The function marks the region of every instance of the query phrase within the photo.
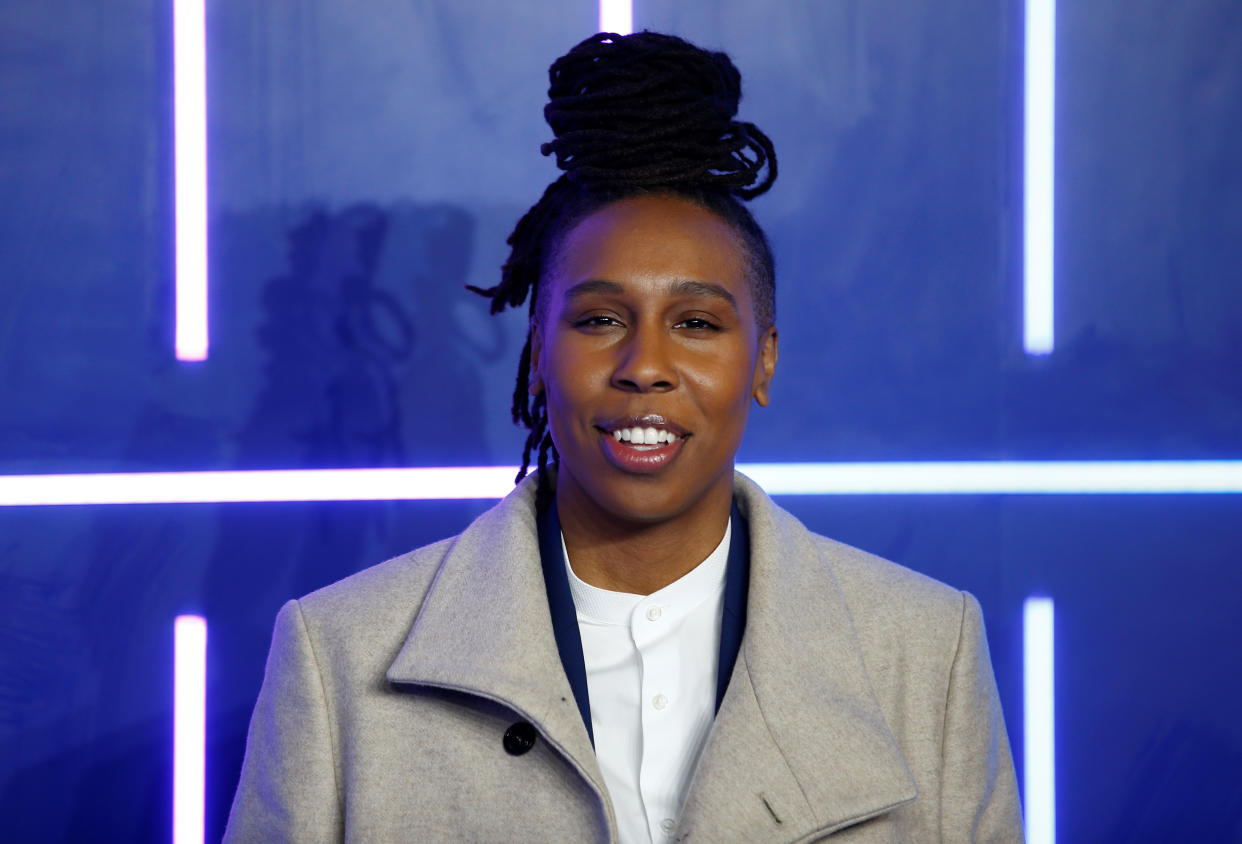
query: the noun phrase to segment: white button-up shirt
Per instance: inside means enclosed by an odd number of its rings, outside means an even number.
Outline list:
[[[611,798],[622,843],[670,841],[699,755],[714,718],[723,598],[731,527],[727,527],[723,539],[709,557],[678,580],[648,596],[608,591],[589,585],[575,575],[562,545],[581,637],[596,754]]]

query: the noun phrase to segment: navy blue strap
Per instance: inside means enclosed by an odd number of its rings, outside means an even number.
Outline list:
[[[554,635],[564,669],[589,736],[594,744],[588,689],[579,628],[564,559],[560,524],[554,500],[537,518],[540,553]]]
[[[587,681],[579,629],[564,560],[559,518],[554,501],[537,518],[540,554],[555,640],[564,669],[589,736],[594,743]],[[732,510],[731,538],[727,564],[719,652],[715,709],[719,710],[740,649],[745,629],[749,572],[749,532],[747,523],[734,503]]]
[[[750,546],[748,525],[734,502],[732,509],[731,537],[727,564],[718,663],[716,703],[715,707],[718,712],[726,691],[741,645],[745,629],[749,580]]]

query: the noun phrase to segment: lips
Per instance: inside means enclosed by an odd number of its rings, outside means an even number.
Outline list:
[[[618,417],[600,422],[596,427],[601,434],[601,446],[606,456],[613,465],[625,472],[639,474],[649,474],[659,471],[674,460],[681,450],[690,433],[680,426],[657,414]]]

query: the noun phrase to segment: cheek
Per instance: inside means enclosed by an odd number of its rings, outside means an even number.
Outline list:
[[[569,426],[573,425],[573,417],[583,401],[590,393],[589,379],[583,371],[583,367],[568,364],[576,358],[564,350],[551,349],[552,354],[549,360],[559,362],[559,367],[555,362],[543,367],[544,379],[543,388],[548,406],[550,424],[554,426],[558,433],[564,434]]]
[[[701,394],[712,397],[712,404],[724,407],[732,407],[747,404],[752,396],[754,387],[755,359],[744,350],[734,350],[713,358],[709,366],[700,367],[695,379],[695,383]]]

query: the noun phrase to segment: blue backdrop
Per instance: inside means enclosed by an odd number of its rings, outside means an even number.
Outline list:
[[[47,0],[0,10],[0,474],[251,468],[513,464],[523,439],[507,419],[523,317],[492,318],[463,284],[494,284],[508,230],[556,172],[539,154],[547,63],[596,28],[596,3],[397,0],[209,3],[211,358],[178,364],[172,350],[171,10],[151,0]],[[1049,358],[1028,358],[1021,347],[1021,5],[968,0],[760,3],[644,0],[634,22],[730,51],[745,75],[742,115],[770,131],[780,155],[782,178],[754,207],[776,246],[781,355],[771,408],[754,413],[742,457],[748,461],[1107,458],[1242,458],[1242,51],[1242,7],[1230,1],[1064,4],[1058,24],[1057,348]],[[221,834],[274,617],[281,602],[464,526],[488,501],[0,507],[0,813],[10,840],[164,840],[170,827],[172,618],[201,611],[209,619],[208,838]],[[791,497],[780,501],[813,528],[972,591],[982,602],[1012,742],[1021,767],[1021,604],[1037,591],[1057,600],[1058,829],[1066,841],[1234,841],[1242,837],[1242,574],[1242,501],[1238,495]]]

